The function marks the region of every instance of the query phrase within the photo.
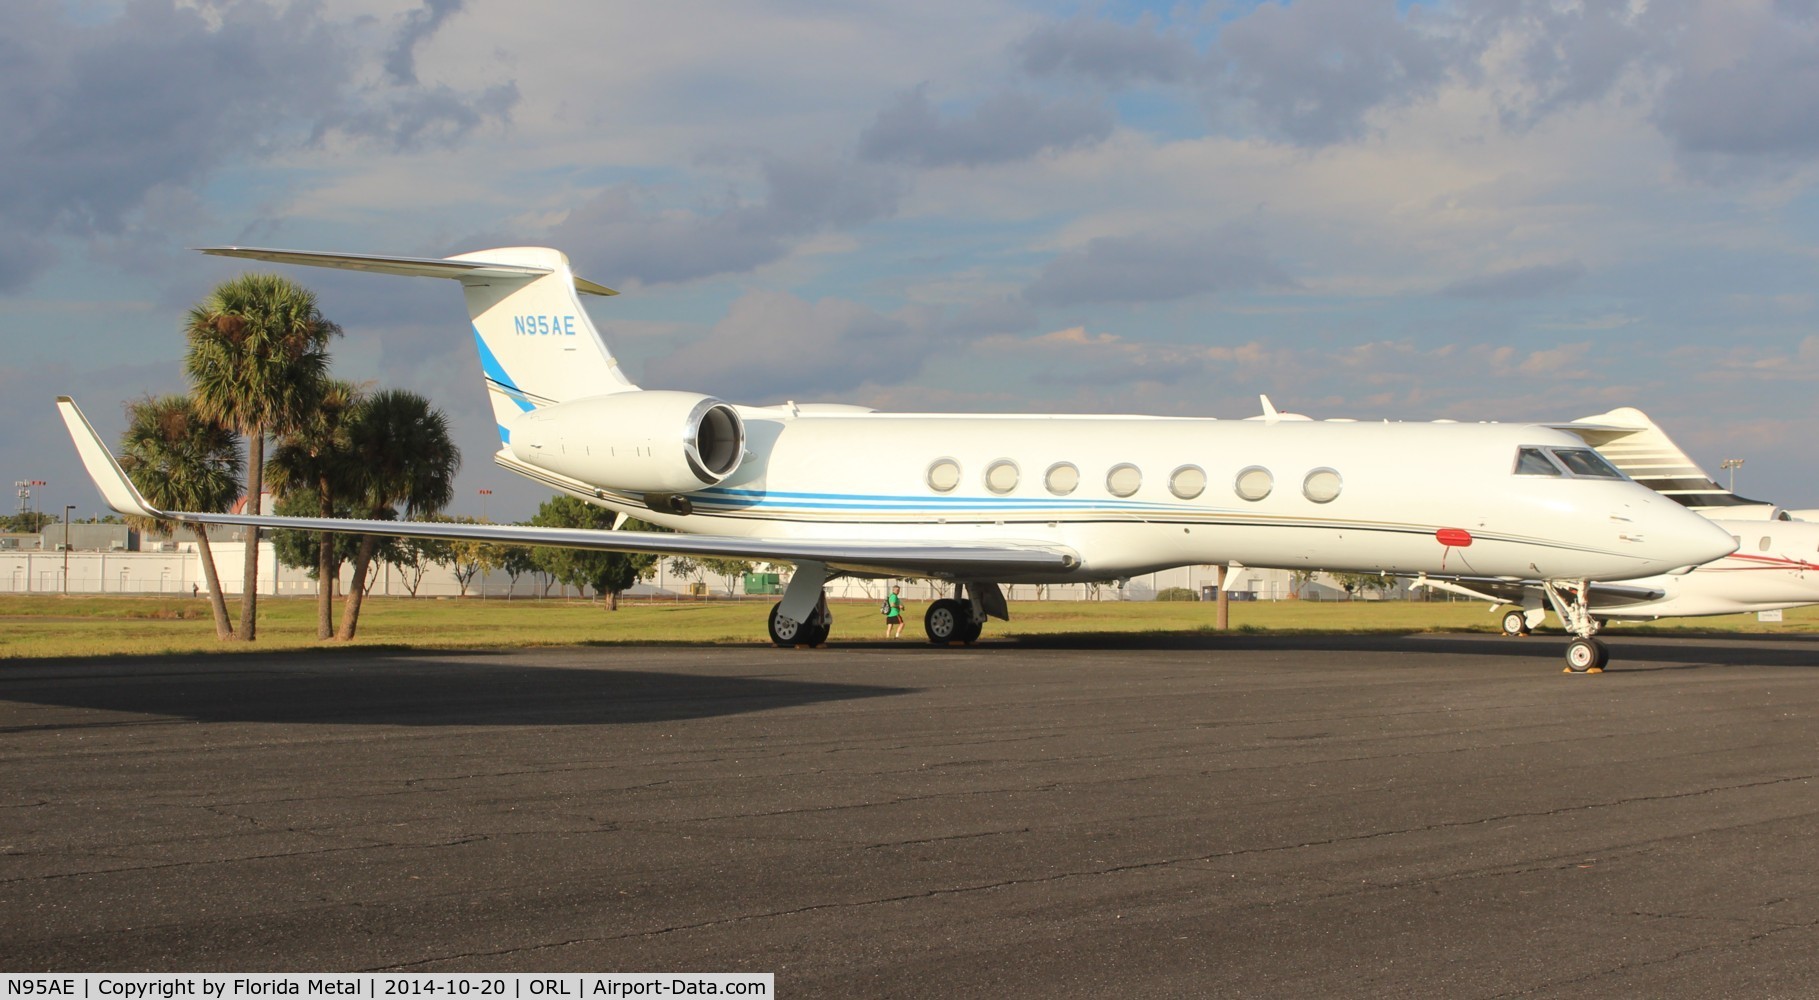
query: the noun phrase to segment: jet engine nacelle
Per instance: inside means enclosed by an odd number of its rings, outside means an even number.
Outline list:
[[[736,471],[745,454],[745,428],[734,407],[722,401],[696,393],[646,390],[583,398],[524,412],[510,427],[510,450],[521,462],[599,487],[643,493],[681,494],[717,484]]]

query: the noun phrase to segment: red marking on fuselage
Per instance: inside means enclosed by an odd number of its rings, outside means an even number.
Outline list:
[[[1468,530],[1456,528],[1440,528],[1435,533],[1437,540],[1444,546],[1461,548],[1471,546],[1473,539]]]

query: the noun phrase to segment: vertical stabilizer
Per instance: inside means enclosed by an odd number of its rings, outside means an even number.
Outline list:
[[[508,427],[518,414],[553,403],[637,389],[624,374],[579,301],[578,288],[587,287],[574,278],[565,255],[553,249],[528,247],[497,249],[458,256],[450,260],[508,264],[547,269],[547,273],[532,275],[469,275],[461,278],[485,381],[502,439],[509,441]]]
[[[638,389],[621,371],[614,356],[580,304],[579,293],[615,296],[615,291],[573,275],[567,256],[556,249],[537,247],[497,248],[445,258],[424,258],[234,247],[202,248],[204,253],[274,262],[401,275],[454,278],[463,286],[480,363],[502,440],[509,444],[509,427],[518,414],[553,403]]]
[[[1741,497],[1717,482],[1643,412],[1630,406],[1552,426],[1577,434],[1630,478],[1692,509],[1706,511],[1749,506],[1768,506],[1762,502]]]

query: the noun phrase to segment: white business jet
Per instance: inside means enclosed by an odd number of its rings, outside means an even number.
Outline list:
[[[1738,551],[1683,573],[1590,584],[1585,608],[1594,630],[1608,620],[1649,620],[1769,611],[1819,603],[1819,523],[1801,517],[1806,511],[1785,511],[1770,504],[1744,498],[1717,482],[1642,411],[1628,407],[1558,425],[1593,446],[1621,472],[1708,518],[1739,541]],[[1538,581],[1523,583],[1485,579],[1428,578],[1416,583],[1509,607],[1501,616],[1502,631],[1510,635],[1526,635],[1546,619],[1545,590]]]
[[[137,493],[67,396],[59,404],[87,467],[116,511],[173,520],[786,561],[797,568],[768,625],[779,645],[818,645],[832,626],[823,587],[834,575],[933,577],[954,583],[956,596],[931,603],[924,620],[935,643],[972,642],[989,617],[1009,618],[1000,584],[1116,580],[1182,565],[1227,563],[1332,569],[1453,572],[1555,581],[1613,580],[1683,569],[1734,550],[1730,535],[1608,467],[1578,437],[1537,425],[1214,420],[1143,416],[891,414],[840,404],[735,405],[695,392],[641,389],[625,377],[576,294],[615,294],[572,274],[566,255],[548,248],[506,248],[435,259],[222,247],[203,252],[272,262],[456,279],[463,288],[500,439],[496,464],[559,491],[687,534],[279,517],[155,511]],[[1580,472],[1547,478],[1520,475],[1525,456],[1556,456]],[[1606,650],[1587,634],[1569,645],[1569,664],[1581,670],[1603,663]]]

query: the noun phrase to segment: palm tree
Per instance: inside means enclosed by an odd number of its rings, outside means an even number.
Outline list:
[[[154,398],[150,396],[127,406],[128,426],[122,440],[122,467],[152,505],[165,509],[203,512],[224,511],[237,495],[244,464],[235,433],[220,423],[203,417],[190,397],[174,394]],[[190,524],[197,540],[218,638],[225,640],[235,638],[217,575],[205,524]],[[158,529],[167,531],[175,526],[161,523]]]
[[[396,508],[402,504],[406,517],[420,517],[437,511],[452,500],[454,479],[460,465],[460,454],[449,435],[447,417],[421,396],[404,390],[383,390],[368,397],[357,408],[348,429],[350,455],[356,470],[355,504],[371,519],[390,519],[397,516]],[[347,641],[354,637],[368,569],[380,540],[379,536],[361,536],[338,638]]]
[[[248,513],[258,514],[263,487],[265,435],[286,433],[315,408],[324,388],[328,363],[327,341],[341,329],[321,316],[313,292],[289,280],[271,274],[245,274],[217,286],[206,299],[191,308],[185,325],[189,343],[185,364],[199,413],[244,435],[247,441],[246,493]],[[259,529],[251,527],[247,531],[240,637],[250,642],[255,636]]]
[[[315,493],[319,517],[336,517],[336,504],[354,490],[356,477],[350,454],[349,431],[354,413],[361,400],[361,388],[347,381],[329,379],[316,408],[280,438],[266,466],[266,481],[276,495],[301,490]],[[327,532],[317,533],[318,639],[334,638],[333,612],[334,588],[338,579],[340,560],[335,558],[333,536]]]

